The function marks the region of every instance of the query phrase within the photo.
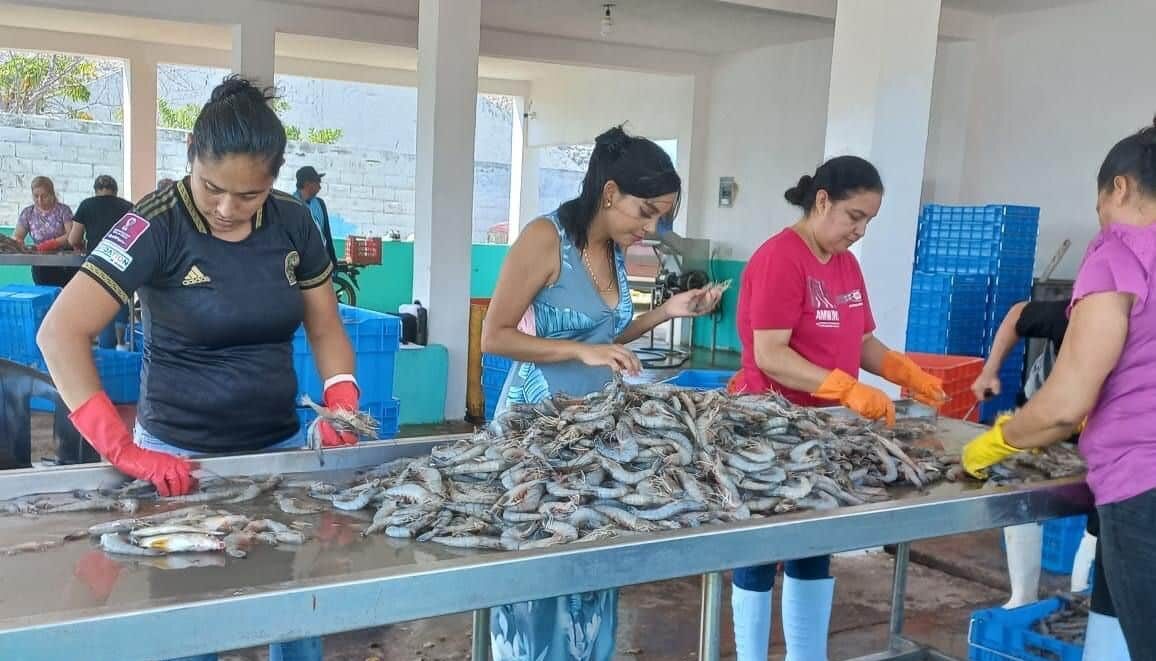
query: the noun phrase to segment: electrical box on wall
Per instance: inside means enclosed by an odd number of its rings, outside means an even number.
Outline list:
[[[721,177],[719,187],[719,207],[724,208],[729,208],[733,206],[736,189],[736,185],[733,177]]]

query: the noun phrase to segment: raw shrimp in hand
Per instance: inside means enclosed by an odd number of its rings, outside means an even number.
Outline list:
[[[670,318],[695,317],[707,314],[714,310],[718,305],[722,296],[722,289],[715,287],[708,287],[679,293],[673,296],[663,304],[662,309]]]

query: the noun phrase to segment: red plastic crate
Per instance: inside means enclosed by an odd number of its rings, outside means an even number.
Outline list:
[[[940,410],[940,414],[950,418],[963,419],[966,414],[968,420],[974,422],[979,421],[979,409],[971,387],[982,371],[984,360],[976,357],[908,352],[907,356],[928,373],[943,380],[943,389],[948,399]],[[910,394],[904,388],[902,395],[907,398]]]
[[[348,236],[345,243],[346,260],[349,264],[362,266],[371,265],[380,265],[382,261],[382,239],[378,237]]]

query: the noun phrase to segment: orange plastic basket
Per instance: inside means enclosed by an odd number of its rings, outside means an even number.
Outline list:
[[[966,356],[931,354],[910,352],[906,355],[928,373],[943,380],[943,389],[948,399],[940,410],[940,414],[950,418],[962,419],[966,414],[969,421],[977,422],[979,418],[979,407],[975,405],[977,400],[971,390],[971,386],[981,373],[984,363],[982,358]],[[909,396],[908,390],[903,389],[903,397]]]

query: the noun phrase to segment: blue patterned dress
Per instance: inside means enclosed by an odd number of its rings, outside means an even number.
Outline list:
[[[506,605],[491,610],[491,645],[494,661],[605,661],[614,657],[618,590],[604,590]],[[570,340],[596,344],[610,344],[631,323],[633,310],[622,251],[615,247],[614,257],[619,296],[617,307],[611,309],[596,289],[583,263],[581,254],[561,226],[555,212],[546,216],[558,232],[561,246],[560,273],[557,282],[540,290],[535,297],[522,327],[524,331],[543,338]],[[515,362],[507,379],[498,413],[511,403],[537,403],[554,394],[581,396],[600,390],[611,380],[610,368],[588,366],[576,361],[560,363],[542,364]]]

